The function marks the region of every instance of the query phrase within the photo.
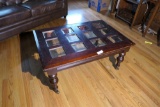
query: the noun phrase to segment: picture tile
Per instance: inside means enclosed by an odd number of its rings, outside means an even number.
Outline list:
[[[63,34],[67,34],[72,33],[74,32],[72,28],[70,27],[68,28],[63,28],[62,30]]]
[[[90,40],[92,44],[96,47],[106,46],[105,45],[107,44],[100,39],[101,38],[97,38],[95,39]]]
[[[112,43],[117,43],[122,41],[122,40],[119,36],[115,35],[112,35],[107,37]]]
[[[73,42],[80,41],[80,40],[76,34],[70,34],[66,36],[66,37],[68,41],[69,42]]]
[[[88,32],[84,32],[84,34],[88,39],[92,38],[97,37],[92,31],[86,31]]]
[[[75,43],[71,44],[72,48],[77,52],[80,52],[86,50],[86,48],[82,42],[77,42],[79,43]]]
[[[98,22],[93,22],[92,25],[96,28],[101,28],[105,27],[102,23]]]
[[[44,37],[45,38],[49,38],[56,37],[55,31],[53,30],[48,30],[50,31],[46,31],[42,32],[42,33]]]
[[[78,26],[79,29],[83,31],[90,29],[86,26],[84,25],[80,25],[82,26]]]
[[[64,56],[66,55],[64,50],[61,45],[60,47],[49,49],[51,57],[54,58]]]
[[[110,31],[110,29],[106,28],[102,28],[104,29],[100,29],[100,32],[104,35],[108,34]]]
[[[46,42],[48,47],[59,45],[60,45],[58,38],[56,37],[57,38],[47,39]]]

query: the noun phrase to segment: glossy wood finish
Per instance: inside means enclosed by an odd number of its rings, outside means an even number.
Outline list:
[[[58,86],[58,79],[57,74],[58,73],[47,76],[49,77],[49,80],[52,86],[54,91],[58,94],[59,93]]]
[[[58,84],[61,94],[56,94],[48,87],[49,81],[47,77],[44,73],[42,69],[41,64],[37,57],[36,50],[36,45],[32,41],[32,39],[29,39],[29,47],[26,42],[25,45],[26,47],[21,50],[20,47],[20,39],[18,35],[8,39],[0,42],[0,104],[1,107],[159,107],[160,103],[160,86],[159,88],[160,80],[160,53],[159,55],[160,49],[157,45],[156,36],[148,36],[147,34],[144,39],[141,35],[134,27],[130,29],[127,24],[117,18],[105,16],[94,11],[88,8],[87,1],[73,1],[69,3],[69,13],[65,21],[63,18],[55,20],[33,29],[42,29],[52,27],[61,26],[67,24],[79,23],[84,22],[95,20],[103,20],[105,21],[124,35],[131,40],[136,43],[125,56],[125,58],[119,70],[115,70],[111,62],[115,62],[115,56],[109,57],[71,68],[58,73],[58,77],[61,78]],[[21,57],[24,51],[28,52],[22,61]],[[144,41],[150,41],[154,44],[145,44]],[[29,36],[23,39],[26,41]]]
[[[124,55],[125,57],[126,52],[122,52],[118,54],[120,55],[117,57],[116,69],[119,69],[120,65],[120,64],[124,59]]]
[[[71,24],[59,27],[54,28],[50,28],[46,29],[38,30],[33,31],[38,50],[42,59],[42,64],[45,71],[50,70],[52,67],[53,71],[55,69],[56,71],[65,69],[67,66],[70,67],[79,63],[80,64],[81,62],[84,63],[88,60],[89,61],[104,57],[109,55],[111,54],[109,53],[114,54],[121,52],[124,48],[125,51],[128,51],[128,47],[129,47],[135,44],[124,36],[109,25],[104,22],[105,21],[100,20],[98,21],[92,21],[83,23],[75,24]],[[60,45],[52,46],[53,47],[48,47],[46,41],[48,39],[45,39],[42,32],[50,31],[53,30],[54,30],[60,42]],[[80,40],[76,42],[68,42],[68,41],[65,36],[67,35],[65,34],[63,34],[62,31],[63,28],[68,28],[71,27]],[[60,47],[61,46],[62,46],[66,54],[65,56],[60,57],[52,58],[50,54],[49,49]],[[86,50],[81,52],[75,52],[73,48],[72,49],[71,44],[76,43],[80,43],[78,42],[82,42],[86,48]],[[99,47],[96,47],[89,41],[95,39],[98,38],[99,38],[107,45]],[[109,36],[113,36],[114,35],[118,35],[116,36],[122,39],[122,41],[121,42],[113,43],[108,39]],[[97,37],[91,38],[89,39],[85,37],[84,33],[88,31],[92,31]],[[100,23],[105,26],[101,28],[96,28],[91,24],[95,24],[93,23]],[[106,28],[109,30],[107,34],[105,35],[104,35],[99,31],[104,28]],[[85,25],[87,28],[87,30],[83,30],[83,31],[77,27],[82,25]],[[97,52],[101,50],[103,50],[104,54],[102,54],[98,55]]]
[[[89,62],[110,56],[112,56],[116,54],[120,54],[119,55],[117,59],[117,63],[115,67],[117,69],[119,69],[120,65],[120,63],[124,60],[124,56],[126,52],[128,52],[130,48],[134,43],[128,39],[119,32],[103,21],[101,20],[97,20],[99,21],[92,21],[83,23],[66,25],[64,26],[39,30],[34,30],[33,32],[35,40],[42,64],[43,68],[44,71],[48,72],[50,80],[50,83],[53,84],[53,88],[56,93],[59,93],[57,84],[58,82],[57,74],[55,75],[57,72],[65,69]],[[48,39],[44,36],[43,32],[50,31],[54,30],[56,37],[52,37],[48,38],[51,39],[58,38],[59,42],[59,44],[54,46],[48,47],[46,42]],[[65,34],[62,32],[62,29],[66,29],[67,28],[71,28],[74,34],[76,34],[79,39],[79,41],[75,42],[69,42],[66,38],[67,34],[69,33]],[[66,55],[64,56],[52,58],[50,53],[49,50],[52,49],[57,49],[58,47],[62,47]],[[75,43],[80,43],[80,42],[84,44],[84,47],[86,47],[86,50],[79,52],[75,52],[71,45]],[[99,39],[103,41],[106,45],[98,47],[91,43],[92,42],[90,41],[95,39]],[[119,41],[119,40],[115,43],[109,40],[108,37],[116,35],[117,39],[119,38],[123,41]],[[87,32],[90,31],[97,37],[88,38],[83,34]],[[105,29],[107,28],[107,32],[106,34],[102,34],[100,30]],[[82,30],[78,28],[80,26],[85,26],[86,30]],[[97,54],[97,52],[101,52],[99,51],[104,51],[100,54]],[[24,34],[20,35],[23,36],[23,35]]]

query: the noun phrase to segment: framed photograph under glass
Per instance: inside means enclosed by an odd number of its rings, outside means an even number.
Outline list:
[[[86,50],[86,48],[82,42],[79,42],[71,44],[72,48],[77,52],[80,52]]]
[[[44,37],[45,38],[49,38],[56,37],[55,31],[53,30],[48,30],[50,31],[46,31],[42,32],[42,33]]]
[[[110,31],[108,28],[105,28],[98,30],[104,35],[108,34]]]
[[[119,36],[115,35],[112,35],[107,37],[112,43],[117,43],[123,41]]]
[[[84,25],[80,25],[82,26],[78,26],[79,29],[83,31],[86,30],[88,30],[88,27]]]
[[[96,28],[101,28],[105,27],[102,23],[98,22],[93,22],[92,25],[93,26]]]
[[[104,46],[107,44],[99,38],[94,39],[90,40],[90,41],[95,47],[99,47]]]
[[[86,31],[88,32],[84,32],[84,34],[88,39],[92,38],[97,37],[92,31]]]
[[[80,40],[76,34],[69,34],[65,36],[67,38],[68,42],[75,42],[80,41]]]
[[[66,28],[63,28],[61,29],[63,33],[63,34],[67,34],[72,33],[74,32],[72,28],[70,27]]]
[[[64,50],[62,46],[59,47],[50,49],[49,49],[51,57],[54,58],[64,56],[66,55]]]
[[[58,38],[56,37],[57,38],[47,39],[46,40],[47,46],[49,47],[53,46],[60,45]]]

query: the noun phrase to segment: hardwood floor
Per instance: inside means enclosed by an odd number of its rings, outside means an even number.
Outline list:
[[[62,18],[50,22],[33,29],[39,29],[67,24],[83,22],[95,20],[103,20],[119,31],[134,42],[137,44],[130,49],[130,50],[126,55],[123,63],[118,71],[114,69],[111,61],[114,61],[114,58],[106,58],[102,59],[89,63],[85,64],[62,71],[58,73],[59,80],[58,87],[59,85],[60,94],[54,93],[49,87],[48,80],[46,76],[43,72],[39,60],[35,59],[33,53],[25,59],[21,60],[21,52],[27,48],[20,50],[20,39],[18,35],[8,39],[0,42],[0,106],[3,107],[160,107],[160,47],[157,47],[155,37],[151,37],[150,39],[142,37],[140,32],[138,32],[136,28],[130,29],[128,25],[120,20],[113,17],[109,17],[98,13],[88,8],[87,1],[69,1],[69,12],[66,20]],[[150,41],[154,44],[145,44],[145,41]],[[32,47],[29,48],[33,51],[35,50]]]

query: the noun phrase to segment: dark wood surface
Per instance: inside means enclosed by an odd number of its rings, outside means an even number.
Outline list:
[[[147,8],[147,6],[144,2],[143,4],[143,0],[120,0],[116,14],[116,18],[117,17],[121,19],[126,22],[132,27],[135,25],[141,24],[144,14]]]
[[[110,52],[111,53],[116,53],[111,51],[117,50],[121,50],[119,51],[125,50],[120,48],[124,47],[122,48],[127,48],[134,44],[133,42],[132,42],[110,26],[105,23],[106,22],[100,21],[94,21],[96,22],[100,22],[104,24],[106,26],[102,28],[106,28],[110,29],[110,32],[106,35],[102,35],[100,31],[92,26],[92,25],[90,24],[94,22],[90,22],[78,24],[69,25],[53,28],[46,29],[40,30],[36,30],[34,34],[36,38],[36,42],[40,55],[42,63],[44,70],[46,70],[50,68],[56,68],[58,69],[65,68],[61,65],[68,65],[69,67],[68,63],[74,65],[72,62],[77,63],[81,63],[77,61],[86,60],[91,60],[87,57],[91,57],[93,58],[99,56],[97,57],[101,57],[105,56],[104,54],[100,55],[97,55],[97,52],[101,50],[103,50],[105,54],[106,53]],[[66,55],[66,56],[54,58],[52,58],[49,52],[49,48],[47,46],[44,38],[42,34],[42,32],[49,30],[53,30],[53,29],[55,30],[57,34],[60,41],[60,43],[63,47],[65,51]],[[71,46],[71,45],[64,36],[65,36],[61,31],[62,28],[66,28],[67,27],[72,27],[80,39],[84,44],[86,46],[87,50],[82,52],[75,52]],[[85,25],[89,27],[89,30],[93,31],[97,36],[98,37],[102,39],[107,45],[105,46],[99,47],[95,47],[95,46],[91,44],[90,39],[88,39],[83,35],[83,31],[79,30],[77,26],[79,26],[80,25]],[[123,42],[117,43],[112,43],[107,37],[111,35],[117,35],[123,39]],[[53,48],[55,47],[50,47]],[[89,59],[86,59],[87,58]]]
[[[119,54],[118,59],[117,57],[116,67],[114,68],[118,69],[120,65],[121,62],[123,61],[125,53],[127,52],[134,43],[110,26],[103,21],[101,20],[97,20],[99,21],[93,21],[84,23],[68,25],[53,28],[38,30],[33,31],[36,43],[44,71],[48,71],[47,72],[51,80],[57,80],[55,77],[57,72],[67,68],[75,66],[92,61],[102,58],[117,54]],[[71,46],[72,43],[69,43],[67,39],[65,38],[66,34],[63,34],[62,30],[60,30],[64,28],[68,28],[71,27],[76,35],[79,37],[81,43],[82,41],[86,48],[86,50],[79,52],[75,52],[73,48]],[[48,47],[46,43],[47,38],[46,40],[44,37],[43,32],[50,31],[50,30],[54,30],[59,40],[60,44],[55,46]],[[52,58],[48,49],[60,47],[58,46],[62,46],[64,50],[66,55],[64,56]],[[95,45],[90,42],[90,40],[100,38],[106,45],[99,47],[93,46]],[[84,35],[84,31],[85,33],[87,31],[93,31],[93,33],[98,37],[96,37],[89,39]],[[107,38],[114,35],[116,35],[122,41],[118,41],[114,43],[110,40]],[[107,34],[103,35],[100,31],[101,29],[105,29],[103,28],[107,28],[108,30]],[[96,23],[99,23],[103,25],[104,26],[100,28],[96,28],[96,26],[92,26]],[[87,26],[87,30],[81,30],[77,27],[79,26],[82,26],[83,25]],[[54,85],[55,92],[59,93],[58,92],[57,85]],[[104,51],[103,52],[102,54],[98,54],[96,53],[100,51]],[[54,83],[51,81],[52,85]],[[57,82],[55,82],[55,84],[57,84]]]

